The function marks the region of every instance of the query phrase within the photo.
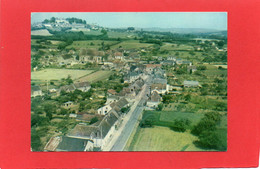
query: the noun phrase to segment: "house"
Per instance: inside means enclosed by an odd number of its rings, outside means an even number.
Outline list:
[[[147,73],[152,73],[154,69],[154,68],[159,67],[160,69],[162,65],[160,64],[147,64],[146,67],[146,69],[145,69]]]
[[[98,110],[98,114],[102,115],[106,115],[112,108],[109,103],[108,105],[106,105],[102,107],[101,106]]]
[[[57,89],[53,88],[48,90],[50,91],[48,92],[52,93],[56,93],[57,91]]]
[[[176,57],[172,56],[168,56],[167,59],[169,61],[174,61],[175,62],[176,61]]]
[[[124,58],[123,53],[119,52],[115,52],[114,54],[114,58],[118,60],[122,60],[120,61],[124,60]]]
[[[137,80],[129,86],[129,88],[131,92],[135,91],[137,93],[141,90],[143,85],[144,85],[144,81],[141,79],[139,79]]]
[[[120,110],[124,107],[129,106],[129,102],[124,98],[120,98],[122,99],[117,100],[119,101],[113,102],[110,104],[104,106],[98,109],[98,114],[103,115],[109,114],[107,113],[109,112],[115,107],[116,107],[120,108]]]
[[[57,137],[53,137],[49,140],[44,149],[44,151],[92,151],[94,146],[93,145],[93,141],[92,141],[88,139],[83,139],[70,137],[64,136],[55,136]]]
[[[129,102],[133,102],[136,96],[136,91],[134,90],[132,90],[129,88],[124,87],[117,95],[119,98],[124,98]]]
[[[182,59],[176,59],[176,64],[180,65],[181,63],[182,65]]]
[[[62,136],[61,138],[61,142],[59,144],[56,149],[56,151],[75,151],[73,152],[78,151],[92,151],[94,146],[93,143],[94,142],[87,139],[71,138],[73,137]]]
[[[91,57],[86,55],[82,55],[84,56],[79,56],[79,59],[80,63],[84,64],[85,63],[89,62]]]
[[[193,81],[185,80],[184,83],[184,87],[199,87],[199,82],[197,81]]]
[[[196,66],[192,65],[191,66],[187,66],[187,71],[188,73],[192,72],[192,73],[196,71],[197,71],[197,70]]]
[[[107,98],[107,100],[105,104],[111,104],[111,103],[119,100],[119,97],[114,95],[109,95]]]
[[[173,65],[175,65],[175,61],[171,60],[166,60],[159,62],[163,65],[175,66]]]
[[[62,86],[59,91],[59,93],[62,91],[68,92],[72,92],[76,90],[76,89],[78,90],[82,90],[80,91],[84,92],[88,91],[91,87],[89,82],[80,82],[76,83],[69,85]]]
[[[102,61],[102,56],[96,56],[92,59],[97,63],[101,63]]]
[[[165,76],[165,71],[160,68],[155,68],[153,72],[152,73],[154,78],[164,78]]]
[[[167,84],[167,80],[163,78],[155,78],[151,81],[155,84]]]
[[[157,91],[153,91],[150,97],[147,102],[147,107],[154,108],[156,108],[161,101],[161,97]]]
[[[162,84],[158,83],[156,84],[152,84],[151,87],[151,93],[154,91],[156,91],[160,94],[166,94],[164,93],[168,92],[168,85],[166,84]]]
[[[189,65],[191,66],[192,64],[192,62],[188,61],[182,61],[182,64]]]
[[[107,93],[109,96],[114,95],[118,94],[117,93],[116,91],[112,89],[108,89],[107,92]]]
[[[104,117],[104,115],[93,114],[81,112],[79,112],[78,114],[77,112],[76,120],[78,121],[91,122],[91,118],[92,119],[96,117],[98,120],[98,121],[102,121],[102,120]]]
[[[74,85],[72,84],[70,85],[61,86],[59,90],[59,94],[61,91],[68,92],[66,93],[71,92],[72,92],[76,89]]]
[[[125,79],[126,82],[131,83],[138,79],[140,77],[140,73],[135,71],[133,72],[129,72]]]
[[[78,82],[80,83],[75,83],[74,85],[76,89],[81,90],[83,92],[84,92],[88,91],[91,87],[90,83],[88,82]]]
[[[107,114],[98,125],[91,125],[79,124],[74,127],[67,135],[69,137],[75,138],[86,139],[91,140],[93,143],[93,147],[96,148],[100,148],[102,151],[103,146],[107,144],[111,139],[115,130],[117,129],[118,122],[119,116],[116,112],[111,112]]]
[[[31,97],[42,96],[43,95],[42,91],[39,86],[31,86]]]
[[[124,98],[121,98],[119,101],[111,103],[110,105],[114,110],[115,107],[120,108],[120,110],[124,107],[125,107],[129,106],[129,102]]]
[[[68,102],[63,103],[63,106],[66,108],[70,108],[73,104],[73,102],[72,101],[68,101]]]

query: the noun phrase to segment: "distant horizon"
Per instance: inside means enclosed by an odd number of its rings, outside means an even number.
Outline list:
[[[125,28],[129,27],[142,28],[146,29],[149,28],[172,29],[206,29],[222,31],[227,31],[227,12],[31,12],[31,23],[41,22],[52,17],[63,18],[68,18],[73,17],[85,20],[89,24],[95,24],[103,27],[110,28]]]

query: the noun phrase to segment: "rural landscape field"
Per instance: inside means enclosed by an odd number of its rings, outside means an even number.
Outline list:
[[[227,26],[226,13],[214,13],[96,13],[32,13],[31,36],[31,151],[37,151],[227,151],[227,69]],[[126,23],[127,18],[133,18]],[[223,25],[217,29],[216,25]],[[96,18],[108,18],[100,20]]]

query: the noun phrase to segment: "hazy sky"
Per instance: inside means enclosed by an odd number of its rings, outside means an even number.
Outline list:
[[[86,20],[87,22],[91,24],[95,23],[101,26],[113,28],[134,26],[132,27],[145,28],[157,27],[164,28],[201,28],[223,30],[227,30],[227,12],[43,12],[41,13],[31,13],[31,19],[32,23],[39,22],[43,21],[44,19],[48,19],[52,17],[66,18],[71,17],[75,17]]]

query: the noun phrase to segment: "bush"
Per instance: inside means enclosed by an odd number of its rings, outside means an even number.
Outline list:
[[[191,132],[193,134],[198,136],[202,133],[200,132],[207,131],[214,131],[216,128],[216,122],[214,120],[208,119],[203,118],[196,126],[194,126]]]
[[[155,121],[155,116],[152,115],[148,117],[147,118],[142,120],[140,123],[140,127],[144,127],[142,128],[147,127],[153,127],[154,123],[156,120]]]
[[[98,120],[98,118],[97,117],[93,117],[90,121],[90,124],[93,124],[97,122]]]
[[[214,149],[220,150],[221,151],[225,151],[226,149],[226,145],[225,145],[221,142],[220,137],[215,131],[203,131],[199,136],[199,140],[194,142],[195,145],[201,148]]]

